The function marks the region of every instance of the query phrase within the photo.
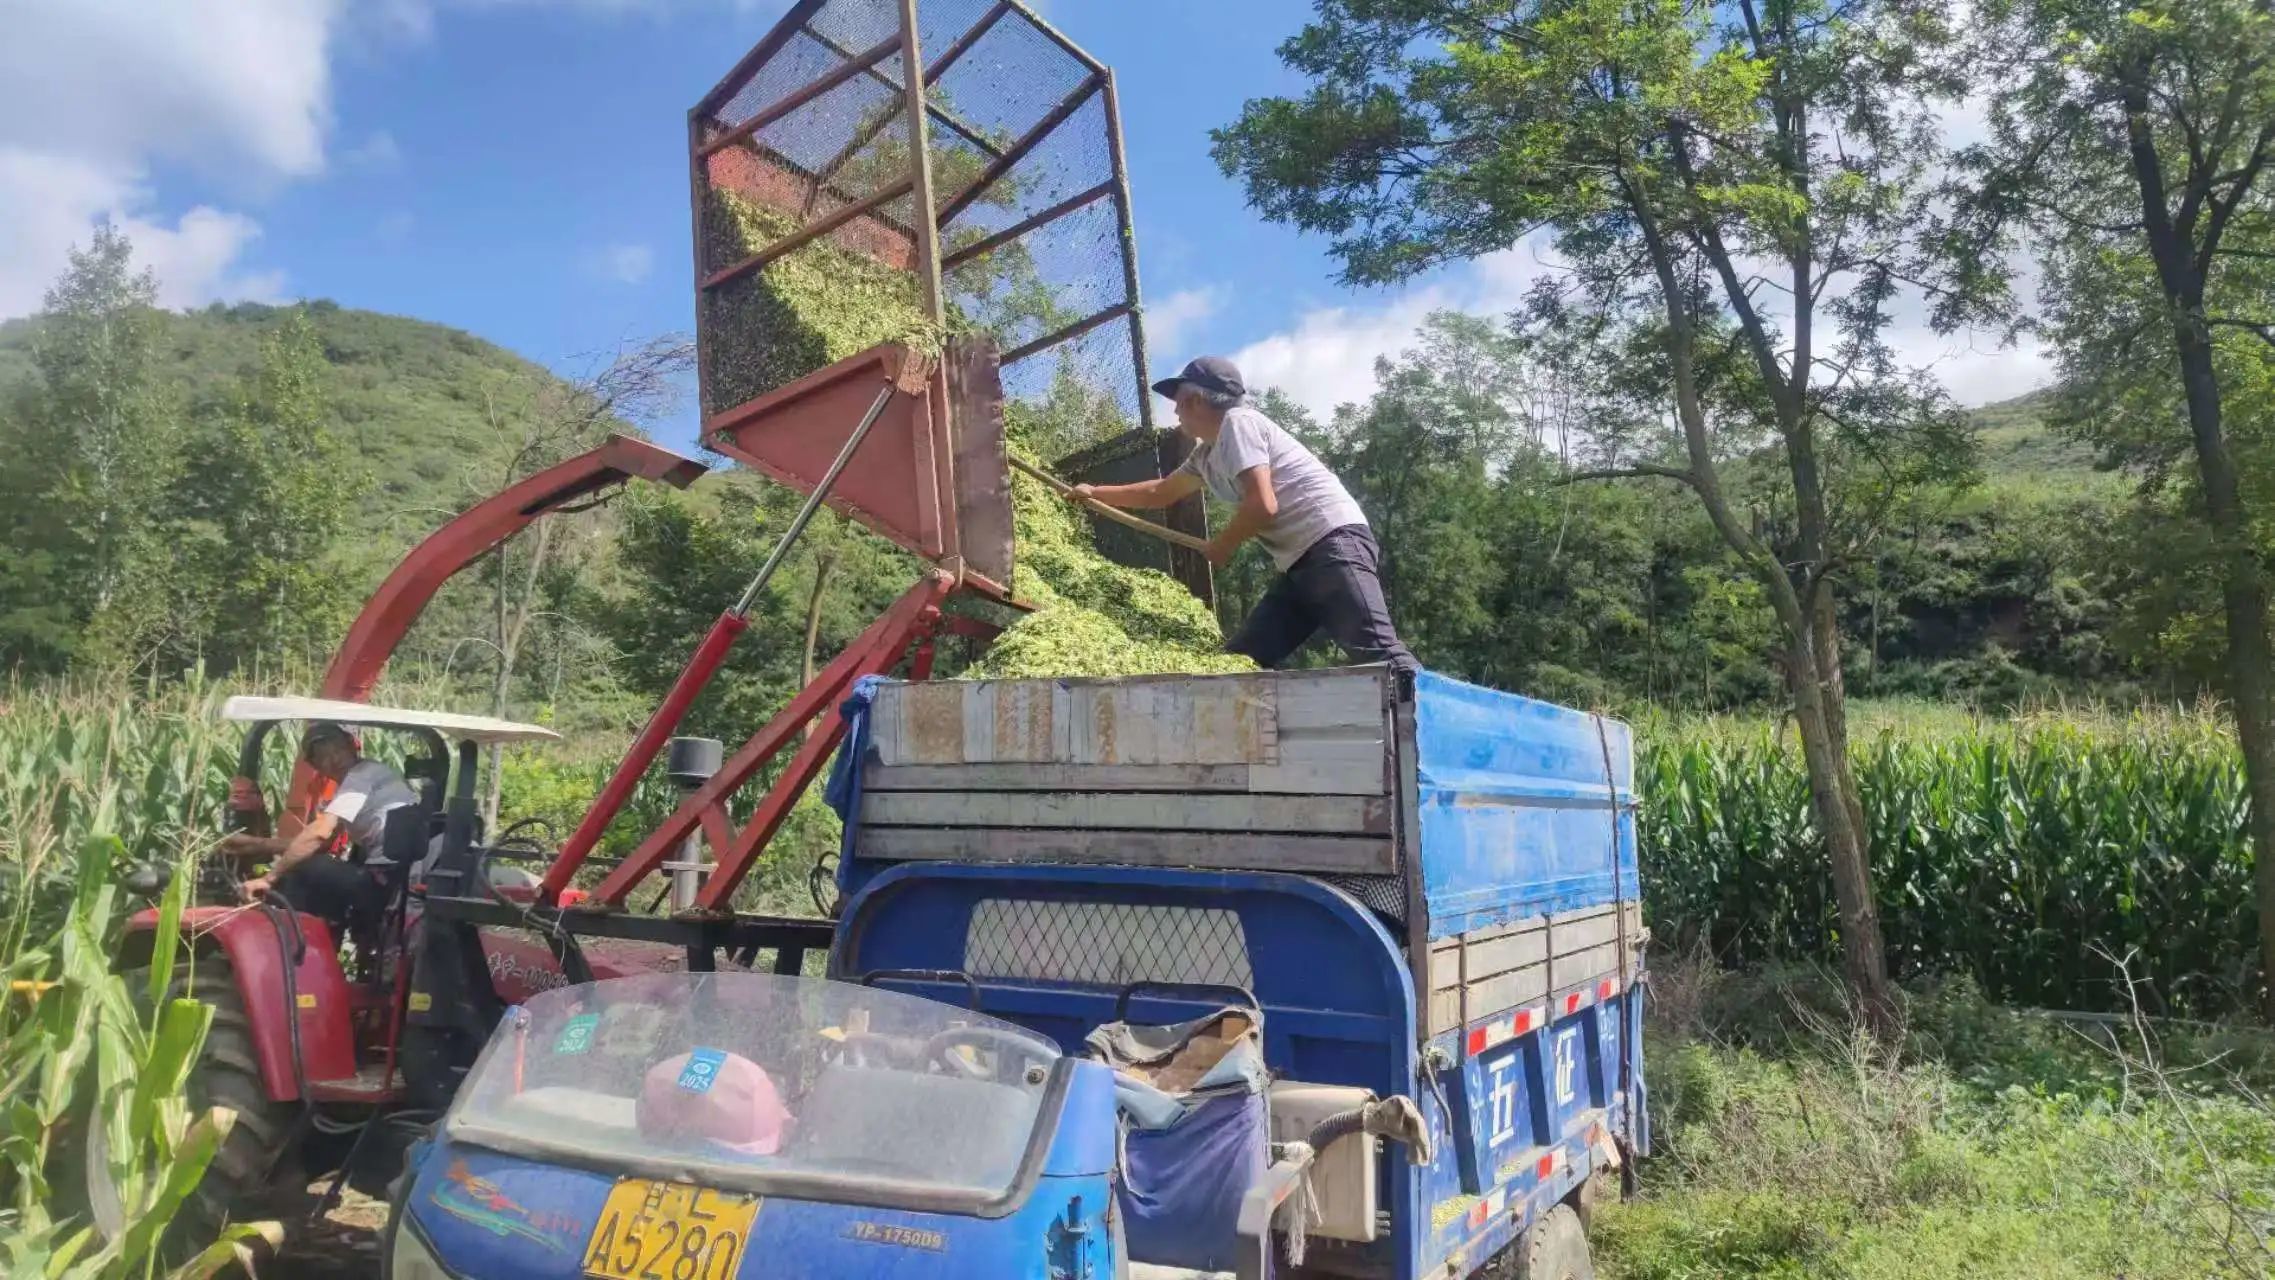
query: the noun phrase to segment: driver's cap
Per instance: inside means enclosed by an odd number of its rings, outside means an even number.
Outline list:
[[[648,1069],[636,1107],[636,1124],[643,1136],[668,1140],[709,1142],[748,1154],[769,1155],[778,1151],[791,1118],[773,1081],[763,1068],[744,1056],[720,1050],[700,1048],[658,1062]]]

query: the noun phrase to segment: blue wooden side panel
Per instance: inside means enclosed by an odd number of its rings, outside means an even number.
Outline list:
[[[1649,1150],[1641,1125],[1642,1099],[1641,1061],[1636,1056],[1626,1088],[1621,1087],[1620,1038],[1641,1036],[1641,995],[1631,991],[1465,1059],[1459,1033],[1442,1034],[1431,1043],[1434,1056],[1460,1064],[1445,1072],[1443,1104],[1435,1090],[1416,1094],[1438,1149],[1432,1165],[1413,1170],[1416,1203],[1424,1208],[1412,1275],[1469,1275],[1516,1240],[1525,1228],[1588,1179],[1605,1150],[1598,1133],[1628,1136],[1637,1154]]]
[[[1431,938],[1447,937],[1520,919],[1638,896],[1633,819],[1632,731],[1619,721],[1423,672],[1416,678],[1415,749],[1420,854]],[[1615,881],[1615,811],[1618,861]]]

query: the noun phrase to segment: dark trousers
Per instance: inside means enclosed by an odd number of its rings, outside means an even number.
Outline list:
[[[1385,662],[1404,672],[1419,670],[1419,664],[1395,632],[1379,577],[1379,548],[1365,525],[1346,525],[1326,533],[1293,563],[1266,593],[1227,645],[1228,651],[1247,656],[1266,669],[1279,667],[1318,631],[1324,630],[1353,663]]]
[[[274,891],[285,899],[294,910],[322,918],[337,926],[375,924],[385,909],[385,887],[369,868],[320,852],[311,856],[271,883]]]

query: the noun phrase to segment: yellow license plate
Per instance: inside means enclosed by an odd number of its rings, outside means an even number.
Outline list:
[[[602,1280],[732,1280],[747,1245],[760,1201],[756,1196],[724,1192],[683,1183],[627,1178],[618,1180],[610,1192],[584,1253],[584,1275]]]

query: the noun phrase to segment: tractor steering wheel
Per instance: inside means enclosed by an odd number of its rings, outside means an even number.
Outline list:
[[[1004,1068],[1006,1054],[1029,1065],[1016,1077],[1029,1084],[1040,1084],[1054,1056],[1030,1037],[991,1026],[950,1027],[933,1035],[925,1045],[924,1060],[942,1067],[947,1074],[969,1079],[1005,1081],[1009,1074]],[[997,1067],[992,1071],[950,1051],[965,1046],[997,1051]]]

